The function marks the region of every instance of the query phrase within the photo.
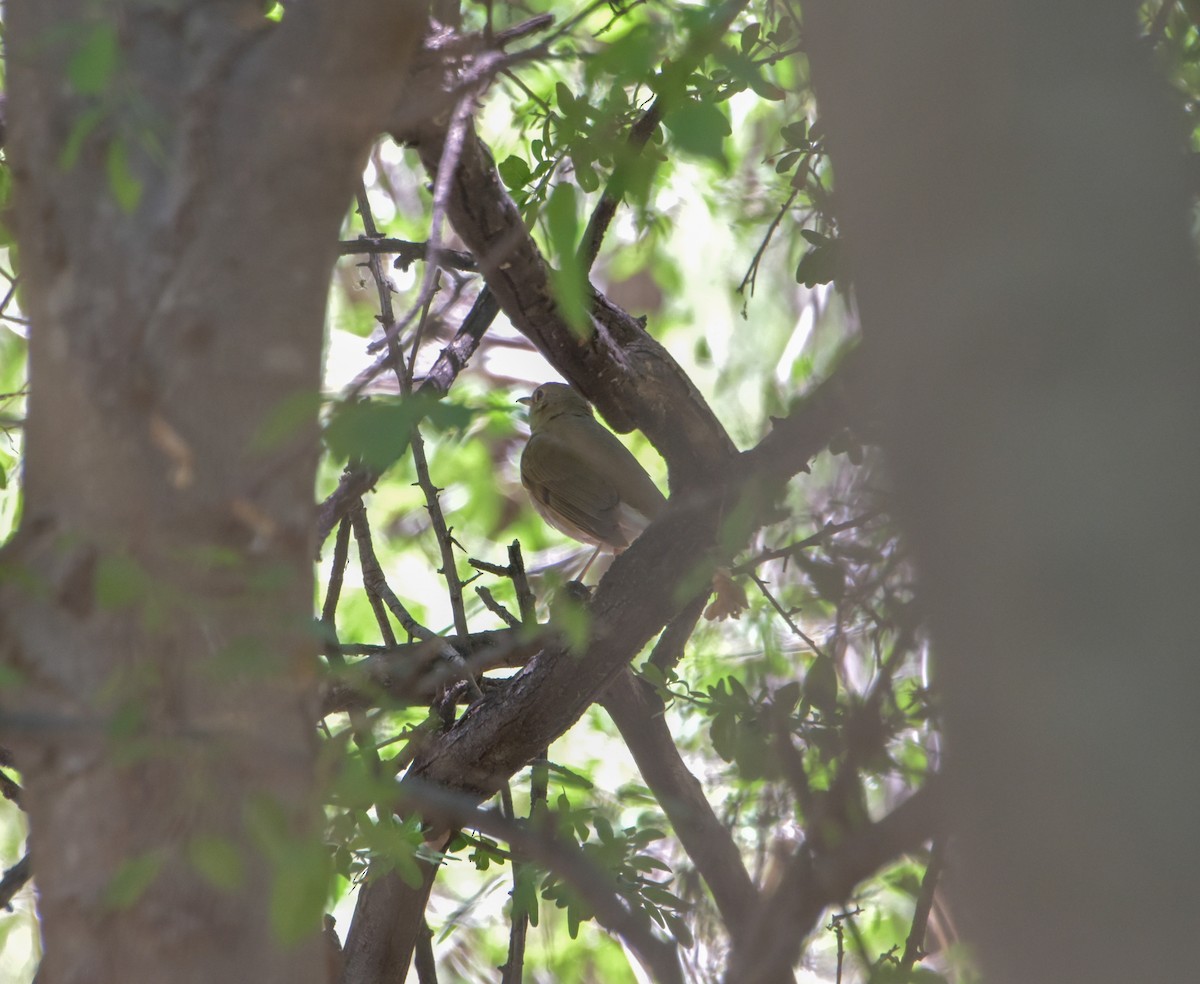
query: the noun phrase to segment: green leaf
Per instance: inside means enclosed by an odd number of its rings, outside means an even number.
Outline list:
[[[805,697],[813,707],[825,714],[832,714],[836,709],[838,682],[836,669],[831,658],[827,656],[817,656],[809,667],[804,682]]]
[[[688,101],[667,114],[664,119],[664,124],[671,133],[676,145],[685,152],[713,159],[723,164],[727,163],[722,141],[732,133],[729,122],[717,106],[706,102]]]
[[[761,30],[761,24],[756,22],[750,24],[742,30],[740,37],[740,46],[742,53],[748,54],[758,42]]]
[[[107,884],[104,895],[106,905],[115,909],[126,909],[135,904],[158,876],[164,866],[164,859],[159,853],[151,853],[139,857],[126,860],[117,870]]]
[[[110,189],[122,210],[130,214],[137,206],[141,198],[143,187],[141,180],[134,174],[130,166],[126,142],[120,139],[114,139],[109,144],[106,159],[106,170]]]
[[[807,145],[809,137],[808,130],[808,121],[806,119],[785,125],[781,130],[781,135],[790,147],[803,148]]]
[[[81,95],[99,95],[107,89],[118,64],[118,41],[116,27],[110,23],[101,23],[93,27],[82,44],[68,62],[67,76],[76,92]]]
[[[323,399],[322,395],[315,390],[296,393],[284,398],[270,411],[259,427],[251,443],[251,447],[256,450],[267,450],[278,448],[314,422]]]
[[[211,835],[194,837],[187,846],[187,856],[194,869],[207,881],[216,888],[228,892],[234,892],[244,884],[244,868],[240,854],[235,846],[228,839]]]
[[[599,189],[600,184],[600,180],[594,168],[589,164],[581,164],[577,163],[575,169],[575,176],[580,189],[586,193],[592,193]]]
[[[74,167],[82,151],[83,146],[87,138],[105,116],[105,108],[96,106],[77,117],[72,125],[59,158],[58,164],[61,170],[68,171]]]
[[[827,240],[825,244],[817,246],[807,251],[798,264],[795,276],[796,281],[810,288],[820,284],[832,283],[840,274],[840,244],[838,240]],[[801,234],[808,238],[819,235],[805,230]]]
[[[638,81],[647,79],[656,68],[660,47],[659,42],[650,31],[639,27],[632,30],[603,48],[585,64],[589,80],[604,75],[615,76],[618,80]]]
[[[417,394],[403,399],[371,399],[336,405],[325,429],[325,441],[332,455],[339,460],[358,459],[372,469],[383,470],[400,458],[408,447],[412,428],[425,419],[437,430],[462,432],[474,417],[469,407]]]
[[[793,681],[778,688],[773,695],[773,702],[776,707],[791,710],[798,704],[801,696],[801,686],[799,681]]]
[[[560,81],[556,83],[556,100],[559,108],[566,118],[570,118],[578,114],[578,101],[564,82]]]
[[[801,152],[795,151],[784,155],[776,162],[775,169],[777,173],[786,173],[792,169],[802,156]]]
[[[314,840],[293,840],[284,862],[276,865],[271,890],[270,914],[272,927],[278,938],[285,944],[296,944],[318,929],[328,896],[332,871],[331,858],[324,845]]]
[[[117,609],[130,607],[144,600],[148,592],[150,580],[145,570],[126,554],[108,554],[101,557],[96,566],[94,577],[95,602],[102,609]]]
[[[528,165],[522,158],[510,155],[498,165],[498,171],[505,186],[511,190],[522,188],[530,181],[532,174]]]
[[[558,264],[551,277],[557,300],[564,316],[572,328],[583,338],[587,335],[590,329],[586,299],[586,278],[576,256],[579,228],[575,189],[571,184],[559,183],[551,192],[544,211],[552,254]]]

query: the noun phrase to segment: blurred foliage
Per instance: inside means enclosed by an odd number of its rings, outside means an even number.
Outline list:
[[[498,163],[500,177],[554,268],[557,298],[575,325],[586,326],[586,277],[576,257],[589,215],[607,186],[625,198],[590,276],[595,286],[639,317],[684,367],[741,448],[753,445],[827,367],[856,331],[818,105],[809,87],[800,16],[792,3],[753,0],[702,55],[711,5],[668,0],[567,10],[545,0],[519,6],[466,5],[464,30],[501,29],[545,10],[557,16],[548,55],[503,71],[480,104],[476,124]],[[779,861],[800,844],[832,841],[903,800],[939,762],[936,668],[929,658],[909,560],[887,517],[886,482],[866,438],[846,433],[787,492],[777,516],[737,557],[753,606],[738,623],[700,625],[677,667],[634,662],[664,701],[671,732],[760,885],[777,878]],[[554,373],[501,315],[444,401],[410,394],[461,322],[480,288],[477,275],[445,268],[430,307],[400,339],[413,378],[379,375],[349,395],[349,383],[373,362],[366,341],[380,337],[380,296],[364,255],[339,262],[330,295],[319,498],[333,490],[347,461],[383,472],[366,502],[379,568],[414,619],[438,634],[453,630],[453,618],[412,441],[417,432],[452,535],[471,630],[504,626],[473,589],[486,586],[512,614],[519,610],[512,581],[473,568],[468,557],[506,566],[506,544],[519,540],[536,593],[539,619],[584,552],[544,525],[527,503],[515,470],[526,427],[515,399]],[[510,783],[514,814],[546,823],[611,878],[624,904],[681,944],[692,980],[717,979],[729,945],[710,898],[606,716],[594,708],[549,751],[549,766],[528,768]],[[397,702],[372,709],[361,721],[336,713],[321,722],[330,764],[325,849],[290,842],[265,807],[257,813],[262,842],[278,860],[275,921],[291,937],[325,904],[348,927],[357,887],[371,863],[415,880],[417,858],[431,856],[418,822],[381,810],[422,735],[439,726],[439,712]],[[448,844],[428,915],[446,979],[485,979],[506,959],[509,919],[529,918],[526,980],[635,981],[621,943],[596,927],[577,887],[480,834],[466,830]],[[906,973],[898,965],[929,858],[899,859],[829,913],[805,950],[804,966],[819,978],[882,981],[975,980],[938,896],[924,963]],[[27,325],[18,305],[18,257],[4,218],[13,179],[0,161],[0,538],[19,522]],[[1180,99],[1194,188],[1200,183],[1200,0],[1146,4],[1141,19],[1143,41]],[[364,187],[380,235],[422,242],[430,236],[430,188],[414,152],[384,140],[371,152]],[[80,34],[68,81],[88,106],[66,141],[63,166],[70,167],[123,91],[115,32],[102,24]],[[337,638],[346,650],[406,639],[367,591],[363,567],[351,559],[336,616]],[[0,964],[28,981],[39,945],[29,889],[0,922]],[[127,162],[134,136],[106,135],[109,185],[121,208],[134,208],[142,191]],[[215,885],[237,886],[242,861],[218,840],[188,845],[192,866]],[[422,263],[389,267],[388,292],[399,312],[416,303],[424,274]],[[112,889],[114,904],[127,904],[158,871],[159,858],[132,859]],[[0,805],[0,848],[6,868],[23,852],[23,816],[6,801]],[[263,427],[263,442],[280,441],[312,411],[313,398],[302,395]],[[631,148],[627,134],[658,97],[669,106],[642,149]],[[142,574],[109,567],[104,582],[108,604],[123,605]],[[665,470],[643,437],[627,442],[663,487]],[[329,583],[333,538],[325,544],[319,584]],[[341,238],[354,239],[365,227],[352,210]],[[286,4],[269,3],[268,19],[286,19]]]

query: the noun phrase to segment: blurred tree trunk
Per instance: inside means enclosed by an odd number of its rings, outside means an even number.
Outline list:
[[[898,4],[814,0],[805,6],[812,71],[837,173],[838,197],[866,335],[885,405],[886,437],[902,511],[920,558],[944,691],[963,905],[969,934],[993,983],[1194,979],[1193,931],[1200,922],[1200,857],[1193,830],[1200,807],[1196,770],[1196,696],[1200,691],[1194,609],[1200,546],[1200,343],[1196,268],[1185,186],[1184,131],[1136,38],[1135,3]]]
[[[84,0],[12,0],[5,6],[9,151],[14,177],[23,310],[32,318],[25,511],[19,534],[5,553],[0,619],[5,661],[22,683],[3,692],[2,732],[24,771],[45,952],[40,982],[305,982],[325,979],[318,938],[325,887],[319,804],[314,786],[312,572],[316,405],[326,288],[337,235],[367,148],[401,93],[408,54],[421,30],[420,4],[361,1],[293,6],[278,27],[263,19],[259,0],[179,6],[156,3],[95,4]],[[295,427],[264,440],[267,422],[290,405]]]

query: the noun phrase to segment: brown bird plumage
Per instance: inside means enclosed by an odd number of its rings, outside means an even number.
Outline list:
[[[521,401],[530,406],[531,436],[521,457],[521,479],[539,513],[550,525],[575,539],[618,552],[627,547],[663,509],[667,501],[637,460],[612,433],[595,420],[591,406],[568,385],[546,382]]]
[[[521,480],[539,514],[553,527],[577,540],[620,554],[666,506],[666,499],[638,461],[618,439],[595,419],[591,405],[568,385],[547,382],[519,402],[529,405],[531,434],[520,461]],[[704,614],[709,619],[737,618],[747,605],[745,594],[726,570],[717,570],[712,586],[717,595]]]

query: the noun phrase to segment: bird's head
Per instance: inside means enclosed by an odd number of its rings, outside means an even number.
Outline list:
[[[562,383],[549,382],[538,386],[529,397],[523,397],[516,401],[529,407],[529,417],[531,429],[535,431],[552,419],[561,415],[575,415],[592,416],[593,412],[589,403],[570,386]]]

